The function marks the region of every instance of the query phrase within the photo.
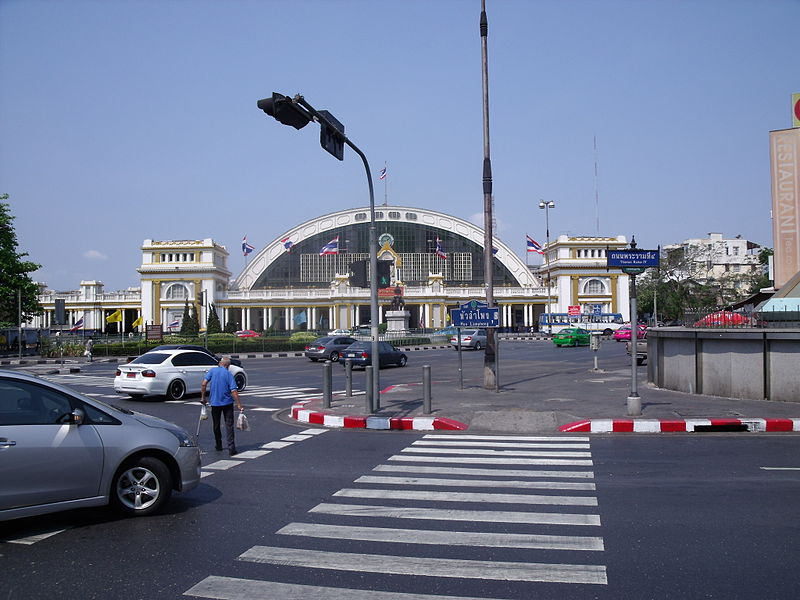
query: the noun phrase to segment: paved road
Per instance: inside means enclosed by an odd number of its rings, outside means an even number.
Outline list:
[[[204,454],[203,482],[197,490],[175,497],[166,513],[147,519],[121,519],[109,510],[84,510],[0,524],[0,598],[228,598],[440,600],[444,597],[486,599],[631,598],[795,598],[800,577],[797,571],[796,500],[800,485],[795,436],[712,435],[703,437],[501,436],[374,432],[301,428],[271,418],[276,409],[290,405],[296,394],[314,394],[304,360],[251,366],[251,388],[243,395],[255,422],[253,432],[239,434],[239,447],[246,452],[232,460],[212,452]],[[194,429],[198,409],[191,398],[184,403],[143,402],[136,405]],[[99,364],[70,382],[91,394],[107,395],[110,367]],[[211,448],[207,424],[200,443]],[[402,369],[385,371],[402,376]]]

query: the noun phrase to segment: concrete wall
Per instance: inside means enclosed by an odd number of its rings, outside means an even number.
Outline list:
[[[648,381],[659,387],[685,392],[746,399],[761,399],[790,402],[800,402],[800,330],[657,328],[648,332]]]

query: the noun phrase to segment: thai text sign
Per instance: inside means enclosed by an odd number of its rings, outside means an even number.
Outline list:
[[[652,267],[659,267],[659,250],[623,249],[620,250],[608,250],[607,255],[607,267],[635,267],[639,268]]]
[[[490,308],[486,302],[473,300],[466,303],[461,304],[459,309],[451,309],[451,320],[453,325],[461,327],[499,327],[499,308]]]

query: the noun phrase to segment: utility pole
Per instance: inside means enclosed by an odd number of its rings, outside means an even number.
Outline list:
[[[484,149],[483,168],[484,222],[484,273],[486,302],[489,308],[494,307],[493,274],[493,226],[492,203],[492,176],[490,152],[488,80],[488,22],[485,7],[485,0],[481,1],[480,27],[482,66],[483,120],[483,145]],[[496,389],[497,379],[496,348],[496,337],[494,328],[487,328],[487,343],[484,356],[484,389]]]

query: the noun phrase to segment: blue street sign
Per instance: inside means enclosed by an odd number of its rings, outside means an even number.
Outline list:
[[[488,307],[488,303],[474,300],[461,304],[459,309],[451,309],[451,321],[453,325],[460,327],[499,327],[499,308],[492,308]]]
[[[659,267],[659,250],[624,249],[619,250],[609,250],[607,253],[607,267],[632,267],[636,268]]]

